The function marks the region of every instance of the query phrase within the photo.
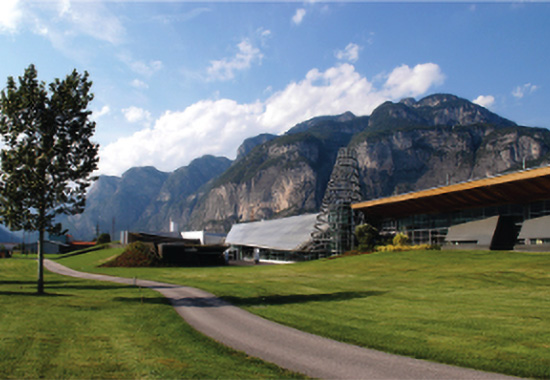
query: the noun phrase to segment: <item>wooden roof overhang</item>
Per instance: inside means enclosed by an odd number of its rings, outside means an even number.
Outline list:
[[[506,204],[520,204],[545,199],[550,199],[550,166],[538,168],[503,175],[409,193],[352,204],[352,209],[371,215],[377,215],[384,218],[397,218],[411,215],[445,213],[465,209],[494,206]]]

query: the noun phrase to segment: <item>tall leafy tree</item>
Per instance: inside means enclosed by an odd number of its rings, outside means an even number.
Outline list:
[[[0,134],[3,139],[3,145],[0,155],[0,219],[13,230],[39,231],[38,256],[38,294],[44,293],[43,257],[45,232],[61,233],[61,225],[55,223],[55,217],[60,214],[75,214],[84,211],[86,191],[94,179],[91,174],[97,169],[99,146],[90,140],[95,130],[95,123],[90,118],[91,112],[87,108],[93,97],[88,73],[80,74],[75,70],[63,80],[56,79],[48,85],[38,80],[36,68],[31,64],[17,82],[12,76],[7,79],[7,87],[0,93]]]

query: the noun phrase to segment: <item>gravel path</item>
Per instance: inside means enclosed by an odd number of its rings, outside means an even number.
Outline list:
[[[478,371],[389,354],[342,343],[307,333],[269,321],[231,305],[207,292],[194,288],[145,280],[133,279],[78,272],[50,260],[45,260],[45,267],[52,272],[64,275],[86,279],[113,282],[150,288],[159,292],[169,299],[182,318],[197,330],[223,344],[284,368],[316,378],[333,379],[501,379],[510,378],[503,375]]]

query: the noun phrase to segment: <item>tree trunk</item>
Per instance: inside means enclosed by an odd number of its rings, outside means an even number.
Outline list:
[[[37,292],[39,294],[44,294],[44,229],[40,229],[39,233],[38,250],[38,271]]]

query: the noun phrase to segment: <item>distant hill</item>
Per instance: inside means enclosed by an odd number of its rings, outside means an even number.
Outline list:
[[[108,176],[100,176],[89,191],[85,212],[79,215],[58,218],[75,238],[86,239],[91,239],[95,236],[97,228],[101,232],[111,233],[114,228],[115,232],[114,240],[119,238],[119,231],[126,230],[162,231],[167,230],[172,216],[179,222],[187,207],[188,197],[193,195],[206,183],[226,170],[232,162],[228,159],[223,157],[204,156],[193,161],[187,166],[170,173],[161,172],[152,167],[131,168],[120,177]]]
[[[145,231],[167,230],[170,219],[177,222],[181,228],[190,229],[206,228],[215,231],[227,231],[232,223],[294,215],[318,210],[339,148],[349,146],[357,149],[363,196],[368,199],[458,182],[521,168],[524,160],[530,166],[550,163],[550,131],[546,129],[523,127],[467,100],[448,94],[434,94],[419,100],[405,99],[397,103],[387,102],[379,106],[368,116],[355,116],[350,111],[341,115],[316,117],[293,126],[282,136],[264,134],[245,140],[239,149],[238,158],[234,163],[225,158],[206,156],[172,173],[162,173],[153,168],[132,168],[121,177],[100,177],[90,191],[85,214],[67,219],[68,227],[80,234],[91,233],[99,222],[101,231],[109,232],[115,219],[115,229],[137,229]]]
[[[5,243],[18,243],[22,241],[22,239],[18,234],[10,232],[6,227],[0,225],[0,244]]]

